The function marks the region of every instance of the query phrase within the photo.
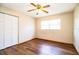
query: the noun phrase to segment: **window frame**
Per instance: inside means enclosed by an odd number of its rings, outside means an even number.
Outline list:
[[[61,21],[58,17],[58,19],[48,20],[42,20],[41,22],[40,29],[49,29],[56,30],[60,30],[61,28]],[[44,24],[44,23],[48,23],[49,24]],[[45,27],[43,26],[47,26],[47,28]]]

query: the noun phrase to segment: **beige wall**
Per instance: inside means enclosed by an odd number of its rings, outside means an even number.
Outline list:
[[[56,15],[46,16],[48,17],[37,18],[36,21],[36,37],[39,38],[50,40],[55,41],[66,43],[68,43],[72,44],[73,40],[73,12],[67,12],[69,13],[64,13]],[[44,30],[40,29],[40,24],[42,20],[51,20],[56,19],[59,18],[61,19],[61,30]]]
[[[76,48],[79,54],[79,4],[78,4],[75,9],[74,12],[74,45]]]
[[[33,18],[25,15],[18,11],[17,11],[4,7],[1,6],[0,8],[0,12],[8,13],[9,14],[14,15],[19,17],[19,42],[21,43],[29,40],[34,38],[35,36],[34,37],[35,33],[35,23],[33,22],[35,22]]]

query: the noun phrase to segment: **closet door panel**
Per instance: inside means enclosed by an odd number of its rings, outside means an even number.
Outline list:
[[[5,27],[5,41],[4,39],[5,43],[5,48],[8,47],[12,46],[12,28],[11,19],[12,21],[11,16],[5,14],[5,23],[4,21]]]
[[[18,43],[18,18],[15,17],[10,15],[5,15],[5,24],[4,22],[5,26],[5,48],[9,47]]]
[[[18,18],[14,16],[6,14],[0,13],[0,50],[11,46],[17,44],[18,44]]]
[[[3,15],[5,14],[0,13],[0,50],[4,48],[3,46],[4,44],[3,40],[3,36],[4,32],[3,33],[4,30],[3,29],[4,25],[3,27],[4,23],[3,25],[4,19]]]
[[[12,17],[11,23],[12,27],[12,33],[11,31],[12,35],[12,45],[18,44],[18,18],[16,17]]]

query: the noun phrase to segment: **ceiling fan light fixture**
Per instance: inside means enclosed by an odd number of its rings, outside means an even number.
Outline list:
[[[48,11],[43,9],[46,8],[50,7],[50,5],[40,6],[42,5],[38,4],[31,3],[32,6],[36,7],[36,9],[29,10],[26,12],[30,12],[35,10],[39,11],[35,14],[38,15],[38,12],[43,11],[43,12],[48,13]]]

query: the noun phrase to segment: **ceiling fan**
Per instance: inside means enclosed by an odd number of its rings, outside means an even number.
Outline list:
[[[40,10],[46,13],[48,13],[48,11],[43,9],[46,8],[50,7],[50,5],[48,5],[42,6],[38,4],[30,3],[32,6],[36,7],[36,9],[33,9],[26,11],[29,12],[37,10]],[[38,15],[38,11],[37,14],[35,15]]]

